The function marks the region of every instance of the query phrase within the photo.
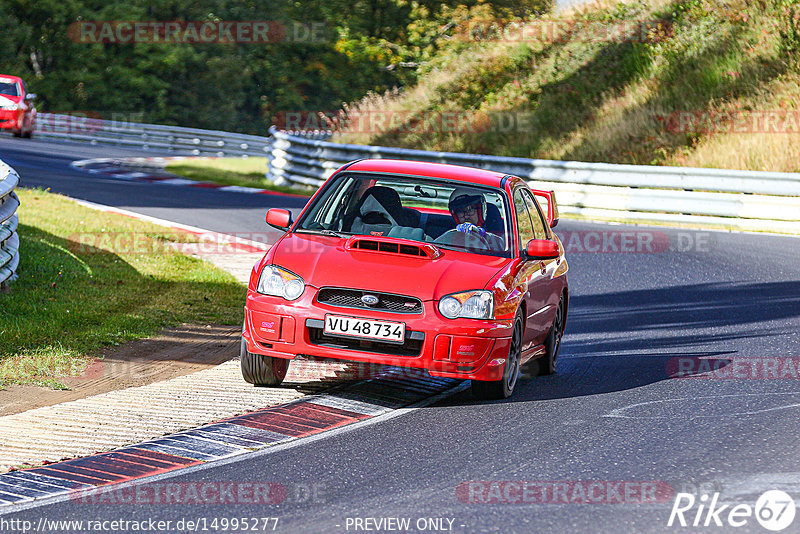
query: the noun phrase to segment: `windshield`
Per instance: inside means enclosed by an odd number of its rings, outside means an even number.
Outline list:
[[[12,82],[0,81],[0,95],[19,96],[18,89],[16,83]]]
[[[335,232],[341,235],[362,235],[391,237],[436,244],[442,248],[510,258],[512,249],[508,221],[508,211],[504,193],[500,189],[415,177],[353,173],[342,173],[327,187],[306,212],[296,228],[300,231]]]

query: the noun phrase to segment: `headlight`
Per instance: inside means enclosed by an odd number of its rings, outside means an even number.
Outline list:
[[[0,110],[16,111],[21,107],[17,104],[9,104],[1,106],[0,105]]]
[[[289,271],[274,265],[267,265],[263,269],[259,278],[257,289],[258,293],[282,297],[287,300],[295,300],[301,296],[304,291],[305,285],[302,279]]]
[[[481,290],[477,291],[470,291],[448,295],[439,300],[439,310],[442,315],[449,319],[462,318],[485,319],[492,319],[494,310],[493,295],[492,291]]]

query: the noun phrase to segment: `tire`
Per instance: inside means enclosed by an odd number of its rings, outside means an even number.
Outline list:
[[[12,133],[14,137],[18,138],[22,137],[22,130],[12,130]]]
[[[556,370],[557,359],[560,351],[561,341],[563,335],[565,323],[564,319],[565,303],[563,295],[559,302],[554,320],[545,340],[545,354],[537,360],[538,364],[538,376],[546,376],[554,374]]]
[[[290,360],[281,358],[277,358],[251,353],[247,350],[246,340],[241,340],[240,356],[242,376],[246,382],[259,386],[279,386],[286,376]]]
[[[25,133],[22,133],[21,135],[22,137],[27,139],[31,139],[33,135],[33,129],[32,129]]]
[[[487,381],[471,380],[471,389],[474,396],[481,400],[498,400],[507,398],[512,395],[520,373],[520,367],[522,343],[523,323],[523,315],[520,309],[515,316],[514,325],[509,352],[504,369],[503,376],[500,380],[494,381]]]

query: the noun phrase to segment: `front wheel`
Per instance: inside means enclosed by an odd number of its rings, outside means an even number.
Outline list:
[[[506,359],[503,375],[501,379],[496,381],[487,381],[471,380],[471,388],[474,396],[482,400],[497,400],[510,397],[513,393],[519,375],[521,356],[523,325],[523,316],[521,310],[516,314],[508,357]]]
[[[250,353],[247,349],[246,340],[241,340],[240,356],[242,376],[246,382],[259,386],[276,386],[281,384],[287,373],[290,360],[286,359],[266,356],[258,354]]]

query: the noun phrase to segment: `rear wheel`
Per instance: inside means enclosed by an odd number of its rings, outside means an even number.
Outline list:
[[[241,340],[240,356],[242,376],[246,382],[259,386],[276,386],[281,384],[287,373],[290,359],[277,358],[251,353],[247,349],[246,340]]]
[[[516,314],[509,352],[505,365],[503,375],[501,379],[496,381],[487,381],[471,380],[471,388],[474,396],[482,400],[495,400],[507,398],[511,396],[514,390],[519,375],[521,356],[523,324],[522,314],[520,309]]]
[[[555,373],[556,369],[556,364],[560,349],[565,323],[565,303],[563,295],[559,302],[555,317],[552,325],[545,340],[545,355],[538,359],[538,374],[541,376],[551,375]]]

